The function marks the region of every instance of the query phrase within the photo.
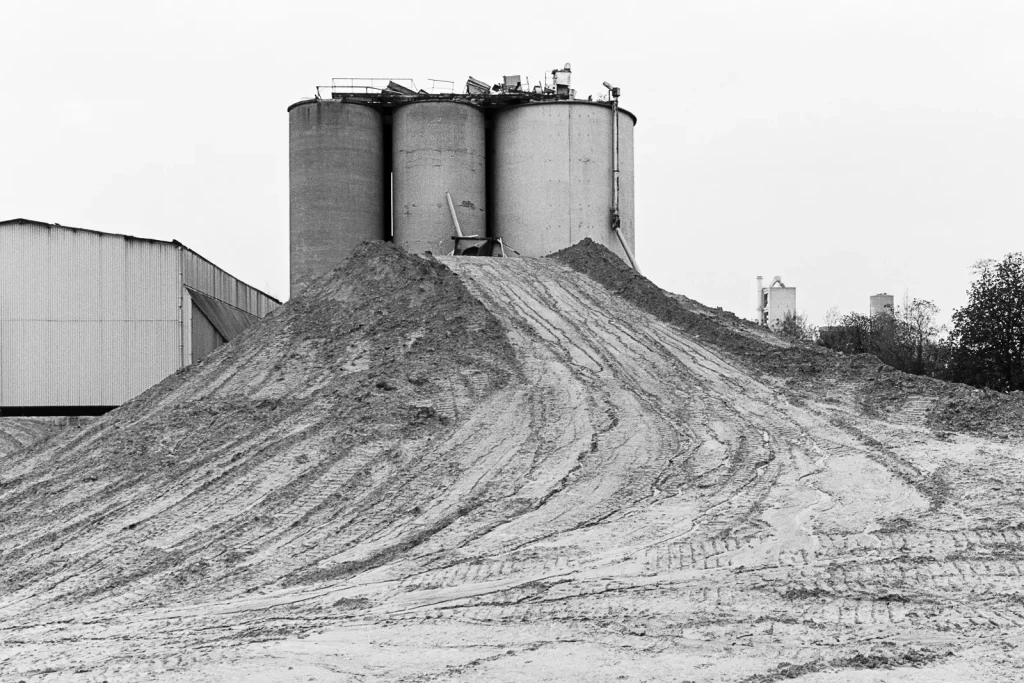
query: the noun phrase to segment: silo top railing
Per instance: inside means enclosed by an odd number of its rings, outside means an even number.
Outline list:
[[[419,91],[413,80],[408,78],[332,78],[332,85],[317,86],[317,98],[329,97],[336,94],[379,95],[383,93],[402,94],[400,89],[406,89],[415,93],[422,93],[426,91]],[[455,94],[455,81],[440,79],[428,79],[430,86],[428,94]],[[395,93],[395,86],[399,87],[399,93]]]
[[[332,78],[331,86],[317,86],[317,97],[323,97],[325,91],[332,96],[334,93],[345,94],[379,94],[388,89],[389,85],[393,83],[413,91],[417,90],[413,80],[406,78],[346,78]]]

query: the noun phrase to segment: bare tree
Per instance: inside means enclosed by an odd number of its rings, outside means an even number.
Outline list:
[[[799,341],[814,341],[817,336],[817,328],[809,322],[806,314],[798,314],[794,312],[787,312],[780,322],[776,331],[780,336]]]
[[[840,325],[843,317],[841,311],[837,305],[833,305],[826,310],[824,318],[824,326],[829,327],[835,327]]]
[[[930,349],[937,348],[938,337],[945,329],[937,324],[937,316],[939,309],[932,301],[908,297],[910,293],[904,293],[903,303],[898,313],[903,327],[902,333],[907,337],[903,343],[910,350],[912,357],[912,373],[917,374],[922,374],[926,372],[926,355]]]

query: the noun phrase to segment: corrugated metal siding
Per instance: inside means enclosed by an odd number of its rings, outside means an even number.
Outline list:
[[[264,317],[280,305],[277,301],[260,291],[240,281],[192,251],[183,248],[181,255],[183,284],[205,294],[260,318]]]
[[[19,224],[0,227],[0,406],[118,405],[140,393],[179,368],[182,360],[182,328],[179,309],[181,293],[177,245],[66,228]]]

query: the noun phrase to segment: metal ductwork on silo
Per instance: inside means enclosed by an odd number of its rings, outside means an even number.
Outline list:
[[[606,104],[573,100],[525,103],[495,113],[495,144],[492,163],[495,192],[491,208],[495,234],[526,256],[543,256],[572,245],[587,237],[605,246],[625,260],[630,260],[611,226],[614,195],[613,170],[615,153],[612,134],[613,109]],[[629,249],[634,250],[634,227],[633,114],[618,108],[619,206],[620,226]]]
[[[383,115],[371,107],[353,103],[315,100],[298,103],[289,108],[290,225],[290,274],[291,296],[295,295],[311,280],[341,264],[362,241],[384,239],[388,218],[384,184],[385,148]]]
[[[479,108],[467,103],[452,101],[420,101],[400,106],[393,114],[392,146],[393,200],[393,231],[395,243],[412,253],[446,254],[452,250],[454,229],[446,194],[450,193],[463,234],[485,236],[486,220],[485,118]]]

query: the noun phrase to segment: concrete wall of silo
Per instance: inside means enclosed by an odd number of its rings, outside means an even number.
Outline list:
[[[554,101],[520,105],[497,112],[495,118],[493,173],[493,233],[525,256],[543,256],[572,245],[587,237],[607,247],[623,259],[628,259],[611,227],[611,212],[613,204],[613,173],[612,110],[609,104],[575,101]],[[619,109],[620,218],[622,230],[630,249],[634,249],[634,156],[633,133],[635,118],[627,111]]]
[[[892,315],[894,311],[894,296],[883,293],[870,296],[869,307],[869,315],[873,317],[880,314],[885,313]]]
[[[319,100],[298,103],[289,108],[290,252],[290,293],[292,298],[311,280],[341,264],[362,241],[385,239],[388,220],[384,182],[384,117],[372,108],[357,104]]]
[[[402,106],[393,114],[392,155],[393,183],[393,222],[395,243],[413,253],[447,254],[453,249],[455,230],[446,194],[450,193],[463,235],[486,235],[486,188],[485,121],[483,113],[476,106],[455,102],[422,101]]]

